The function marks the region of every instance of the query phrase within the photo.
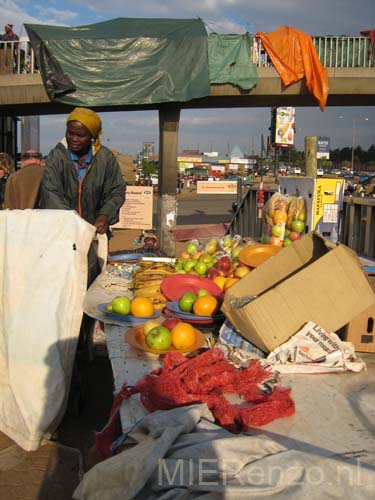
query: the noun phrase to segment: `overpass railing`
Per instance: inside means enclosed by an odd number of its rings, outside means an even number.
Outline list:
[[[351,248],[359,255],[371,259],[375,259],[375,198],[365,197],[344,196],[343,203],[343,208],[340,214],[339,222],[338,241]],[[262,233],[262,221],[258,207],[258,187],[252,186],[247,189],[244,196],[240,199],[240,194],[237,205],[237,209],[229,226],[228,231],[231,235],[238,234],[259,240]],[[264,203],[268,200],[277,189],[264,187]]]
[[[317,51],[320,60],[323,66],[327,67],[344,68],[362,68],[375,67],[375,46],[368,37],[328,36],[322,37],[312,37],[314,45]],[[5,42],[0,41],[0,74],[11,74],[34,73],[38,72],[37,66],[33,50],[27,37],[22,37],[19,41]],[[253,38],[253,63],[259,67],[272,67],[272,63],[259,38],[255,36]]]

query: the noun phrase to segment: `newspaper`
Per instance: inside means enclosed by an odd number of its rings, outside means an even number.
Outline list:
[[[343,341],[334,333],[328,332],[314,322],[309,322],[289,340],[272,351],[266,358],[265,363],[270,365],[280,373],[323,373],[347,371],[359,372],[366,368],[364,361],[356,355],[354,347],[352,343]]]
[[[236,367],[243,367],[248,365],[250,359],[257,359],[264,358],[265,356],[264,352],[259,349],[240,335],[230,321],[227,318],[219,330],[219,337],[215,347],[222,349],[227,359]]]

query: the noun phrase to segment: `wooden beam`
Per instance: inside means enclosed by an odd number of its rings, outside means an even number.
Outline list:
[[[166,256],[175,257],[175,242],[173,234],[173,229],[175,229],[177,218],[177,166],[178,144],[178,135],[180,115],[181,108],[179,104],[167,104],[159,106],[159,172],[158,195],[158,223],[157,230],[160,248]]]

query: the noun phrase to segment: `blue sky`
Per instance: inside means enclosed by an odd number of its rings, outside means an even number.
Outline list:
[[[375,29],[375,0],[294,0],[195,0],[104,0],[73,0],[62,2],[55,0],[15,0],[0,0],[0,17],[5,23],[12,22],[18,35],[26,35],[23,23],[39,23],[70,26],[90,24],[118,17],[179,18],[202,18],[208,30],[221,33],[270,32],[283,25],[292,26],[311,35],[341,35],[358,36],[361,30]],[[222,110],[187,110],[182,112],[179,135],[179,150],[185,149],[214,150],[226,155],[237,143],[244,152],[250,154],[253,147],[256,153],[260,152],[261,134],[267,135],[270,122],[270,108],[249,108]],[[366,149],[375,143],[375,107],[327,107],[322,114],[317,104],[316,108],[296,108],[296,131],[295,146],[302,151],[304,147],[304,137],[308,135],[327,136],[331,138],[331,148],[351,147],[354,133],[356,143]],[[103,125],[103,142],[110,147],[123,152],[135,154],[141,147],[143,141],[154,141],[158,146],[158,112],[119,112],[115,113],[102,113]],[[41,151],[46,154],[65,133],[65,115],[41,117]]]

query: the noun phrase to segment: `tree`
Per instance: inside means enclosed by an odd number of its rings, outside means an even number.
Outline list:
[[[151,184],[151,180],[150,178],[151,174],[156,173],[156,166],[155,162],[146,160],[147,159],[143,159],[141,163],[142,175],[143,173],[144,178],[147,178],[147,184],[149,185]]]

